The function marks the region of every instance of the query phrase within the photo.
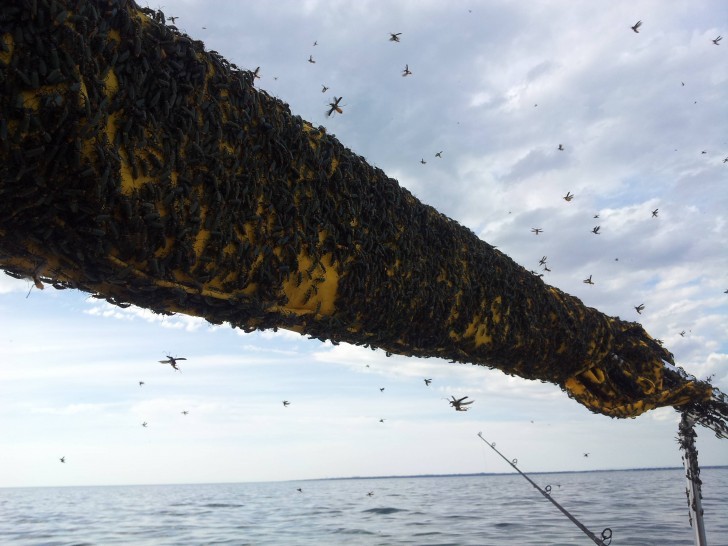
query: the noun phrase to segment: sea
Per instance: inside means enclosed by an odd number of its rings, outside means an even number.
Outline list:
[[[330,479],[282,482],[163,485],[0,488],[0,542],[4,545],[270,545],[453,545],[588,545],[597,543],[519,474]],[[684,469],[653,469],[541,474],[528,475],[541,489],[550,486],[550,496],[597,538],[610,528],[612,546],[689,546],[697,543],[688,518]],[[708,545],[728,546],[728,467],[702,468],[704,518]]]

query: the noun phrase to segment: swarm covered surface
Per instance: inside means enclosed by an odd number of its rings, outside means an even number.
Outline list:
[[[9,273],[95,293],[119,305],[135,304],[162,313],[180,312],[245,329],[288,328],[317,338],[378,347],[393,353],[483,365],[522,377],[555,383],[590,410],[615,417],[631,417],[658,406],[679,406],[720,435],[727,435],[728,404],[723,394],[675,367],[671,354],[636,324],[605,315],[540,280],[457,223],[416,200],[408,191],[319,128],[292,114],[286,104],[255,88],[254,73],[237,68],[195,40],[166,25],[164,15],[126,0],[13,0],[0,6],[0,266]]]

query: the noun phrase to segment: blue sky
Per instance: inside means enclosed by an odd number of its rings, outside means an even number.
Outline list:
[[[541,270],[538,260],[548,257],[544,280],[610,315],[641,322],[653,336],[662,339],[684,369],[728,391],[728,227],[728,115],[728,43],[712,44],[714,37],[728,34],[728,5],[721,1],[541,2],[216,2],[164,0],[164,14],[179,17],[175,25],[242,68],[260,68],[258,87],[288,103],[296,115],[321,126],[427,203],[462,224],[528,269]],[[681,465],[676,437],[678,414],[668,407],[625,421],[594,415],[552,385],[515,378],[481,367],[394,356],[345,344],[334,346],[284,331],[245,333],[186,316],[161,317],[137,308],[119,309],[80,292],[30,289],[32,283],[1,276],[0,281],[0,468],[0,486],[259,481],[343,476],[510,471],[476,436],[480,431],[527,472]],[[699,428],[698,446],[702,465],[728,464],[728,443]],[[445,399],[453,395],[476,400],[467,413],[454,412]],[[156,362],[169,354],[185,358],[178,373]],[[343,114],[326,118],[327,103],[342,96]],[[638,35],[629,28],[638,20],[644,21]],[[388,40],[392,32],[402,32],[399,44]],[[406,63],[413,75],[400,76]],[[582,283],[591,274],[595,285]]]

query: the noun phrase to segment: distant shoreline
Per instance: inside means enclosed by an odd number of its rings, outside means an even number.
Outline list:
[[[211,482],[179,483],[101,484],[55,485],[7,486],[0,486],[0,490],[16,489],[94,487],[184,486],[194,486],[269,483],[289,483],[323,481],[364,480],[391,479],[436,478],[483,477],[518,476],[518,472],[486,472],[484,473],[426,474],[408,475],[349,476],[339,477],[310,478],[238,482]],[[674,467],[650,467],[642,468],[582,470],[540,471],[527,472],[528,475],[574,474],[621,472],[634,472],[674,470],[684,471],[684,467],[676,466]],[[728,469],[728,465],[714,465],[710,466],[701,466],[701,470],[718,469]]]
[[[442,478],[465,477],[494,476],[505,476],[518,475],[518,472],[483,472],[485,473],[428,474],[406,475],[357,476],[341,477],[313,478],[294,480],[285,480],[290,482],[305,481],[322,481],[345,480],[399,479],[422,478]],[[673,470],[684,470],[683,466],[677,466],[673,467],[655,467],[615,469],[575,470],[547,471],[539,471],[527,472],[528,475],[559,474],[596,473],[621,472],[635,472],[650,471]],[[710,469],[727,469],[728,465],[715,465],[711,466],[701,466],[701,470]]]

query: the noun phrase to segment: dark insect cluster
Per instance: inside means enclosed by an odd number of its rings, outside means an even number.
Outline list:
[[[616,416],[630,415],[632,402],[656,403],[663,364],[673,357],[635,324],[608,317],[549,286],[458,223],[416,200],[407,190],[325,132],[289,112],[288,105],[253,87],[258,72],[242,70],[170,25],[161,11],[138,7],[132,0],[34,0],[5,3],[0,12],[0,265],[9,272],[95,293],[122,307],[131,303],[162,313],[182,312],[244,329],[291,328],[316,338],[383,348],[387,352],[486,365],[514,375],[566,385],[567,380],[597,365],[605,374],[591,383],[582,380],[583,392],[568,391],[589,408]],[[34,273],[45,259],[43,272]]]

